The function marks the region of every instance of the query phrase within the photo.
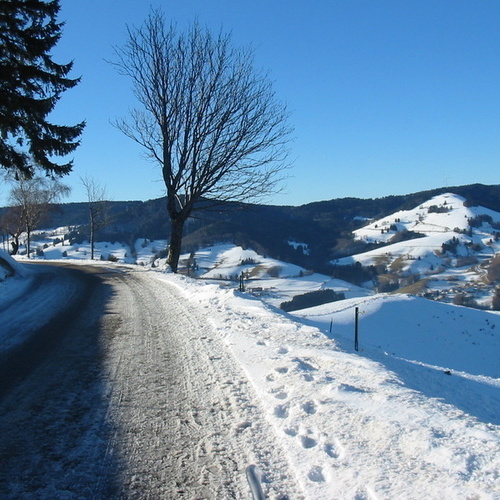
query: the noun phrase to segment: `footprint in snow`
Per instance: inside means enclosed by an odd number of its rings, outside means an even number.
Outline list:
[[[294,358],[292,361],[298,364],[297,365],[296,369],[299,371],[307,371],[305,372],[317,371],[318,369],[317,367],[310,363],[310,360],[306,360],[299,358]]]
[[[289,370],[289,368],[287,367],[278,367],[274,369],[277,373],[284,374],[288,372]]]
[[[317,445],[317,441],[314,439],[308,436],[301,436],[300,438],[303,448],[308,449],[315,447]]]
[[[311,415],[316,413],[317,411],[317,406],[315,402],[313,401],[307,401],[301,405],[302,409],[306,414]]]
[[[251,427],[252,427],[252,422],[248,421],[244,421],[237,426],[235,430],[236,434],[239,434],[243,432],[247,429]]]
[[[287,399],[288,395],[285,391],[280,391],[275,394],[275,398],[278,399],[283,400]]]
[[[288,348],[284,347],[280,347],[278,350],[278,354],[279,354],[283,355],[288,353],[289,352]]]
[[[280,388],[272,389],[270,392],[272,395],[273,393],[275,398],[280,400],[284,400],[288,398],[288,394],[285,391],[283,387],[278,387]]]
[[[277,405],[274,409],[274,415],[279,418],[284,419],[288,418],[289,414],[289,407],[288,403],[283,405]]]
[[[309,471],[308,476],[309,480],[313,481],[311,482],[321,483],[326,481],[326,479],[324,475],[322,467],[316,466],[315,466]]]
[[[325,443],[324,448],[325,453],[331,458],[334,459],[341,459],[344,454],[344,448],[335,439],[335,443]]]
[[[377,498],[375,494],[368,489],[367,489],[363,487],[362,488],[358,488],[358,489],[354,497],[354,500],[374,500]]]
[[[368,393],[372,391],[362,388],[361,388],[347,384],[341,384],[338,386],[338,390],[346,392],[363,393]]]

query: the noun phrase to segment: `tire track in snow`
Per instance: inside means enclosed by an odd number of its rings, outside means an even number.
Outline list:
[[[105,330],[113,332],[107,345],[109,384],[113,389],[110,406],[117,434],[114,438],[123,468],[121,475],[122,495],[131,498],[248,498],[250,491],[245,474],[248,464],[257,463],[262,473],[263,485],[267,493],[275,498],[303,498],[278,447],[273,441],[272,432],[260,411],[256,398],[245,376],[204,316],[184,300],[182,293],[172,286],[139,272],[113,277],[118,290],[105,319]],[[117,325],[116,313],[121,314]]]

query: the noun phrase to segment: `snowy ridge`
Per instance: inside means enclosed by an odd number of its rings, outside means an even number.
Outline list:
[[[489,215],[494,222],[500,222],[500,214],[492,210],[482,207],[467,207],[463,197],[450,193],[436,196],[412,210],[400,211],[377,221],[372,222],[366,226],[353,232],[357,238],[372,242],[388,242],[394,233],[386,232],[382,234],[382,230],[388,231],[393,224],[397,231],[408,230],[426,234],[431,233],[444,233],[452,231],[456,228],[460,230],[465,230],[469,227],[468,220],[481,215]]]
[[[382,282],[393,284],[392,290],[419,282],[418,292],[443,301],[452,302],[457,293],[467,293],[479,306],[490,307],[494,287],[485,280],[487,265],[496,254],[500,252],[500,213],[483,207],[468,207],[463,197],[450,193],[437,196],[413,209],[394,213],[379,220],[373,221],[353,232],[355,239],[377,247],[367,251],[332,261],[334,265],[344,266],[359,263],[365,266],[372,266],[377,269],[378,275],[374,282],[366,285],[379,290]]]

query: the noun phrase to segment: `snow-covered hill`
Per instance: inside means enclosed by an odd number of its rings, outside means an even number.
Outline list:
[[[197,275],[204,278],[234,279],[238,279],[243,273],[250,278],[254,278],[279,277],[283,278],[298,277],[306,271],[298,266],[260,255],[252,249],[243,249],[242,247],[231,244],[221,244],[195,252],[194,258],[196,259]]]
[[[354,232],[354,238],[370,246],[370,250],[333,261],[335,266],[347,266],[358,263],[370,269],[372,279],[365,282],[363,290],[350,284],[327,283],[328,277],[312,275],[304,268],[259,254],[250,248],[242,248],[230,243],[213,245],[183,256],[180,264],[191,276],[222,280],[237,280],[243,273],[248,288],[273,296],[277,305],[296,294],[330,287],[349,296],[370,294],[370,290],[384,292],[396,290],[421,295],[443,301],[490,308],[496,284],[487,279],[488,267],[493,256],[500,252],[500,213],[486,208],[468,206],[464,198],[452,193],[445,193],[434,197],[411,210],[399,211],[381,219],[372,221]],[[131,246],[116,242],[97,242],[94,258],[150,266],[160,266],[168,242],[164,240],[153,241],[141,237]],[[88,260],[90,256],[89,242],[71,244],[68,236],[71,228],[63,228],[35,232],[32,244],[39,258]],[[309,252],[308,244],[302,243],[300,247]],[[276,293],[278,289],[288,289],[289,293]],[[285,243],[294,247],[300,244],[290,241]],[[349,276],[341,276],[349,281]]]
[[[429,291],[443,299],[448,292],[449,299],[461,292],[471,293],[481,303],[487,305],[493,291],[484,279],[486,274],[485,267],[493,256],[500,251],[500,213],[481,207],[468,207],[463,197],[450,193],[435,197],[412,210],[396,212],[379,220],[373,221],[354,232],[355,238],[364,242],[379,245],[374,249],[334,261],[335,265],[349,265],[358,262],[365,266],[375,266],[380,274],[389,276],[391,280],[399,279],[399,285],[413,283],[422,278],[426,279],[421,288],[421,292]]]
[[[366,226],[354,232],[357,238],[372,242],[390,242],[396,233],[404,230],[420,232],[428,236],[438,234],[448,234],[452,232],[466,232],[470,228],[469,220],[482,216],[487,216],[495,223],[500,223],[500,214],[484,207],[468,207],[464,198],[451,193],[435,196],[427,202],[420,205],[412,210],[397,212],[380,220],[372,222]],[[485,223],[480,231],[474,231],[479,235],[483,236],[482,240],[491,238],[493,229],[491,224]],[[489,242],[483,241],[485,245]]]

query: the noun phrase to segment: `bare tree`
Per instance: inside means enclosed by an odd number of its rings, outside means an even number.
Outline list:
[[[95,240],[96,231],[106,226],[108,213],[108,203],[106,200],[106,188],[98,182],[93,177],[80,177],[81,182],[85,188],[87,196],[89,215],[89,228],[90,236],[91,260],[94,260]]]
[[[153,10],[141,27],[128,29],[128,42],[121,48],[116,49],[117,60],[115,64],[120,73],[131,78],[135,96],[143,108],[131,111],[130,118],[117,121],[116,125],[122,132],[145,148],[146,156],[160,165],[166,189],[168,214],[171,222],[171,235],[167,261],[173,271],[177,272],[184,224],[194,210],[208,207],[207,201],[256,201],[275,191],[283,177],[291,128],[287,124],[288,115],[285,105],[277,101],[269,77],[254,70],[253,55],[249,49],[239,50],[232,47],[230,35],[220,33],[215,35],[195,22],[186,32],[178,33],[175,25],[166,26],[164,14]]]
[[[20,238],[24,230],[23,213],[22,207],[18,206],[14,206],[5,208],[0,219],[0,225],[4,239],[5,244],[5,235],[8,235],[11,239],[10,243],[11,247],[9,254],[15,255],[18,253],[20,245]]]
[[[70,188],[55,179],[38,177],[30,179],[21,177],[16,183],[10,194],[11,206],[16,210],[19,215],[23,229],[26,233],[27,239],[27,254],[29,257],[31,250],[30,246],[32,231],[38,228],[44,220],[53,204],[69,194]]]

